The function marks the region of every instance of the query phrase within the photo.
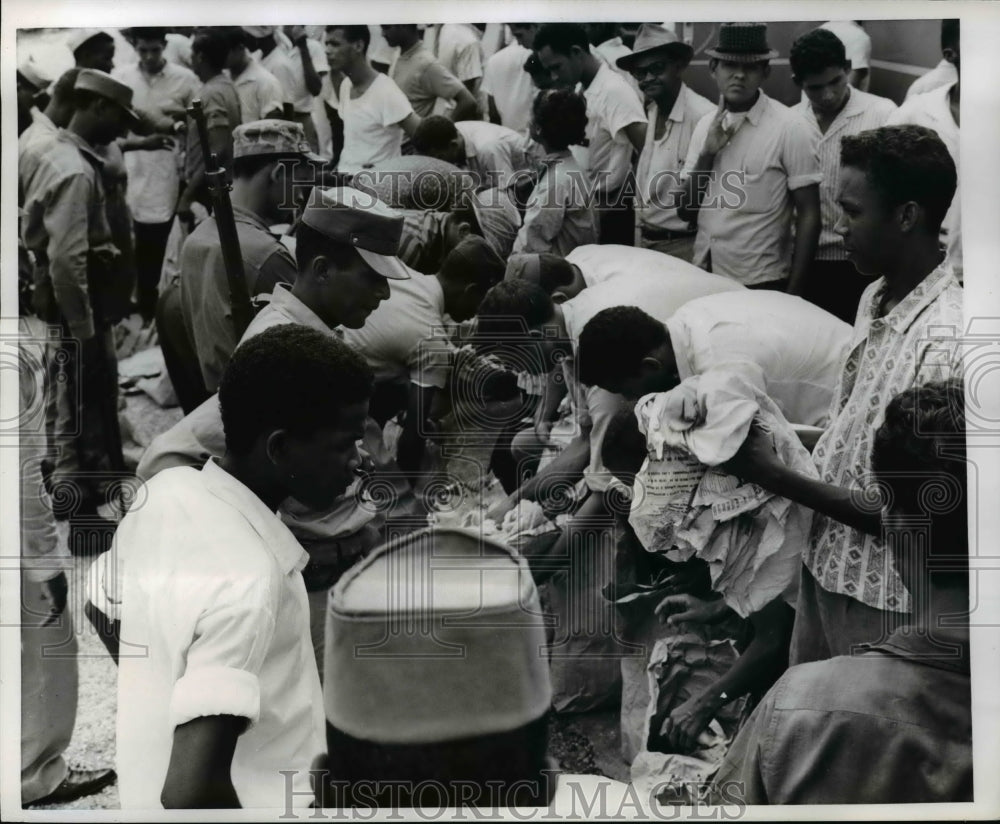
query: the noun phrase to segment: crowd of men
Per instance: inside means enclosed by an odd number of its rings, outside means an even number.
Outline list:
[[[942,20],[940,66],[918,80],[902,105],[870,92],[871,40],[858,22],[833,22],[799,35],[786,56],[801,100],[789,107],[766,92],[773,59],[765,23],[723,23],[706,55],[718,99],[701,97],[684,80],[694,53],[673,23],[264,26],[72,31],[65,42],[76,65],[55,78],[29,53],[18,54],[20,318],[25,340],[59,329],[22,359],[22,402],[46,398],[37,426],[22,442],[22,803],[60,804],[93,794],[117,779],[122,808],[550,804],[566,786],[547,760],[549,715],[621,704],[623,754],[634,765],[677,754],[710,764],[696,789],[666,786],[681,798],[753,804],[972,801],[969,627],[953,617],[968,610],[962,362],[962,262],[958,185],[959,21]],[[76,653],[66,587],[72,556],[54,521],[67,518],[73,552],[98,551],[86,584],[87,614],[118,666],[117,771],[71,769],[63,757],[76,721],[76,658],[41,656],[52,645]],[[123,458],[115,327],[132,315],[154,332],[182,419],[152,441],[136,468]],[[645,489],[677,489],[696,471],[705,478],[651,530],[639,518]],[[670,695],[658,651],[683,643],[710,662]],[[925,483],[944,477],[950,506],[929,506]],[[399,621],[420,618],[421,632],[400,632]],[[466,506],[460,527],[441,513]]]

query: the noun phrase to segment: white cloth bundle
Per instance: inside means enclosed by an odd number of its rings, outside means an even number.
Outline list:
[[[780,459],[800,473],[817,477],[810,457],[773,401],[735,373],[720,370],[689,378],[669,392],[642,397],[634,410],[641,430],[646,436],[650,454],[636,477],[630,519],[636,535],[648,551],[662,553],[672,560],[683,561],[695,555],[708,563],[713,586],[736,613],[745,618],[779,596],[794,604],[801,552],[811,527],[812,511],[714,468],[734,457],[754,423],[771,437]]]

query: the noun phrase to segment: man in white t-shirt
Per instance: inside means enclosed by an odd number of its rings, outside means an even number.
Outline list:
[[[331,71],[345,75],[338,92],[338,114],[344,125],[344,144],[338,163],[338,171],[353,175],[366,167],[400,156],[403,135],[412,136],[420,122],[409,101],[392,79],[374,69],[366,58],[370,34],[368,26],[329,26],[325,32],[326,55]]]
[[[558,84],[572,89],[580,82],[587,103],[588,129],[589,171],[596,190],[599,213],[601,243],[634,244],[634,214],[628,180],[633,152],[640,152],[645,142],[647,119],[637,94],[619,74],[591,52],[586,32],[581,25],[566,23],[550,23],[542,26],[535,36],[534,45],[539,61]]]
[[[870,64],[872,48],[871,38],[863,28],[859,21],[832,21],[822,24],[821,28],[828,30],[835,34],[844,45],[847,58],[851,64],[850,85],[862,91],[868,92],[870,82]]]
[[[291,63],[292,69],[291,84],[287,90],[293,106],[295,120],[302,124],[314,152],[318,150],[317,126],[314,122],[314,101],[322,92],[324,79],[329,71],[324,47],[321,41],[309,36],[304,26],[285,26],[281,29],[277,29],[274,36],[278,43],[285,51]]]
[[[481,90],[485,95],[489,120],[527,136],[531,117],[531,108],[536,92],[529,75],[524,69],[524,65],[531,54],[531,48],[537,24],[529,23],[509,23],[509,27],[514,37],[513,41],[488,59],[484,68]]]

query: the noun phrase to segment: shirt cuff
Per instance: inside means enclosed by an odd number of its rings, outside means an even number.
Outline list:
[[[199,668],[188,672],[175,683],[169,709],[170,723],[175,727],[199,717],[219,715],[230,715],[247,718],[252,726],[258,722],[260,711],[260,688],[257,676],[244,670],[219,665]]]
[[[788,178],[787,189],[793,190],[810,185],[821,183],[823,178],[822,173],[815,173],[796,176]]]

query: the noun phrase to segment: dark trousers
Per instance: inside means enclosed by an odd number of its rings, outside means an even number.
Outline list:
[[[855,321],[861,296],[873,279],[858,272],[852,261],[814,261],[810,268],[803,297],[853,326]]]
[[[786,291],[789,282],[787,278],[774,280],[748,285],[747,288],[757,290],[763,290]]]
[[[168,285],[159,297],[156,310],[156,322],[158,337],[168,375],[183,412],[187,415],[211,396],[204,384],[196,351],[189,338],[184,322],[180,296],[179,283],[175,280]]]
[[[599,243],[604,244],[614,244],[634,246],[635,242],[635,224],[634,205],[631,199],[615,194],[607,196],[609,203],[615,205],[602,206],[598,209],[599,227]]]
[[[118,412],[118,374],[113,332],[110,327],[99,327],[93,339],[85,342],[72,338],[64,327],[64,341],[56,358],[59,365],[56,380],[58,406],[55,428],[57,459],[52,481],[54,485],[69,484],[81,501],[98,504],[104,501],[106,492],[125,472]]]
[[[135,246],[135,257],[137,274],[136,285],[138,307],[143,320],[148,322],[154,318],[157,305],[157,290],[169,235],[173,224],[173,220],[162,223],[149,223],[133,222]]]

